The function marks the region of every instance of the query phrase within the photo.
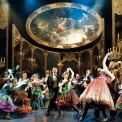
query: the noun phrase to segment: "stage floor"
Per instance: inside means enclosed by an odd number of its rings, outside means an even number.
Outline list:
[[[6,120],[2,120],[1,118],[0,122],[80,122],[79,119],[82,114],[81,112],[81,115],[77,116],[75,111],[62,111],[62,115],[60,116],[58,115],[58,111],[51,111],[51,115],[49,116],[44,115],[46,114],[46,109],[37,109],[39,110],[34,110],[32,113],[27,115],[28,116],[17,118],[19,119]],[[82,122],[100,122],[102,118],[102,114],[101,113],[100,119],[95,121],[91,121],[91,119],[93,116],[93,109],[90,109],[87,115],[87,119],[86,117],[85,120]],[[116,117],[116,119],[114,120],[110,120],[109,112],[107,112],[108,116],[109,117],[108,122],[122,122],[122,116],[120,117]]]

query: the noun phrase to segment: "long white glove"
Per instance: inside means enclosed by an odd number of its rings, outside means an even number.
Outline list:
[[[104,71],[111,79],[112,82],[115,78],[115,77],[108,69],[106,65],[106,63],[108,56],[112,54],[112,52],[108,52],[105,56],[102,63]]]

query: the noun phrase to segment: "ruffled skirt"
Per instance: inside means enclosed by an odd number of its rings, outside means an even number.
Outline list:
[[[13,103],[12,99],[10,99],[12,98],[8,96],[6,92],[7,91],[3,89],[1,90],[0,91],[0,109],[4,111],[5,112],[14,112],[16,107],[15,106]]]
[[[65,93],[67,94],[59,94],[59,96],[57,98],[56,103],[57,107],[65,107],[65,106],[69,107],[73,105],[76,105],[80,103],[80,101],[77,94],[76,95],[75,91],[71,91],[69,92]]]
[[[121,110],[122,108],[122,93],[121,93],[115,105],[116,109]]]
[[[108,87],[106,82],[100,78],[95,78],[93,81],[92,80],[81,95],[80,98],[81,101],[91,103],[91,102],[95,102],[97,104],[107,105],[105,106],[112,110],[115,110],[114,103]]]

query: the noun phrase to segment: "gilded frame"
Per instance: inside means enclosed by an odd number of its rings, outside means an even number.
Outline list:
[[[57,3],[44,6],[38,9],[31,14],[28,18],[26,22],[26,28],[27,32],[33,40],[39,44],[46,46],[55,48],[64,49],[77,48],[77,47],[86,45],[90,43],[96,39],[98,37],[99,37],[102,32],[102,18],[94,11],[93,11],[85,6],[83,6],[79,4],[78,5],[74,3],[70,3],[62,2],[61,3]],[[96,34],[82,42],[75,43],[71,44],[65,44],[49,43],[45,41],[44,41],[36,36],[35,35],[32,31],[31,28],[31,26],[30,26],[33,19],[39,15],[39,14],[52,9],[57,8],[67,8],[67,7],[71,8],[75,8],[83,10],[89,13],[94,16],[97,20],[98,22],[99,28],[96,33]]]

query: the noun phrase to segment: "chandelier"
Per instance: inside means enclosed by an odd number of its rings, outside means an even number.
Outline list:
[[[122,55],[121,51],[119,47],[113,47],[109,49],[108,48],[108,52],[112,52],[112,53],[108,58],[108,60],[119,60],[120,59]]]

